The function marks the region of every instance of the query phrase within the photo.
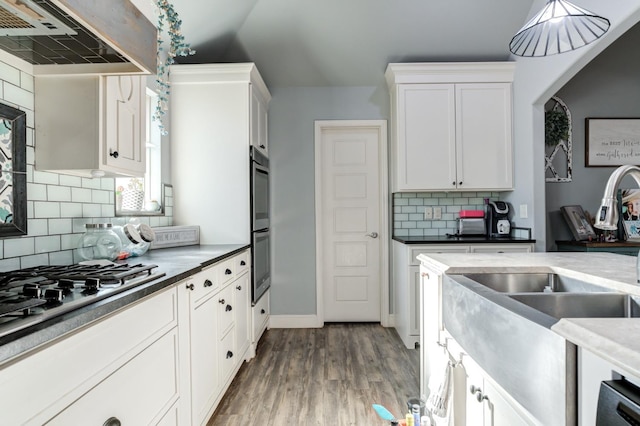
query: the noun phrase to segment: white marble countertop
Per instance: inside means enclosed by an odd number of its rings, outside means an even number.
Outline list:
[[[490,254],[476,253],[454,254],[422,254],[417,257],[428,268],[440,273],[455,274],[478,272],[553,272],[596,284],[630,294],[640,295],[640,286],[636,280],[636,257],[607,253],[563,252],[542,252],[538,253],[502,253]],[[582,347],[607,360],[634,375],[640,378],[640,319],[632,318],[574,318],[559,320],[551,329],[578,346]]]

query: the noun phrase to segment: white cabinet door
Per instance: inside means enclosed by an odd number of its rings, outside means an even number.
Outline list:
[[[250,123],[251,135],[251,145],[259,149],[264,155],[268,155],[268,117],[267,106],[253,86],[251,86],[251,106]]]
[[[239,357],[249,348],[250,342],[250,285],[250,273],[246,272],[234,282],[233,286],[235,293],[235,303],[236,307],[235,312],[235,319],[236,345]]]
[[[512,138],[511,83],[477,83],[475,84],[456,84],[456,125],[457,181],[456,188],[464,190],[498,190],[513,189],[512,167]]]
[[[396,163],[395,167],[395,190],[400,191],[439,189],[455,189],[456,171],[455,122],[455,90],[453,84],[404,84],[398,86],[397,101],[397,134],[395,138]]]
[[[217,331],[218,325],[218,299],[215,292],[211,291],[207,295],[192,303],[190,323],[191,389],[192,420],[194,424],[201,424],[205,422],[218,395],[221,383],[218,371],[218,365],[217,361],[218,349]],[[193,280],[193,284],[197,287],[204,286],[207,279],[213,279],[201,273],[196,275]]]
[[[36,120],[36,169],[88,177],[101,174],[108,176],[143,176],[146,169],[146,91],[145,76],[134,75],[114,76],[82,75],[75,76],[59,75],[42,75],[35,78],[35,107],[38,112]],[[70,133],[64,129],[74,129]]]
[[[146,168],[146,129],[145,86],[141,76],[133,75],[126,75],[122,76],[105,76],[105,142],[102,155],[107,166],[116,169],[125,169],[132,172],[137,172],[136,176],[143,176]]]

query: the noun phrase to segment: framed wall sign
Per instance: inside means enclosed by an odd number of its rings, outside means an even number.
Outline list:
[[[585,127],[586,136],[585,167],[616,167],[622,165],[640,165],[640,118],[586,118]]]
[[[27,233],[27,205],[26,182],[26,114],[22,111],[0,103],[0,237],[23,235]]]

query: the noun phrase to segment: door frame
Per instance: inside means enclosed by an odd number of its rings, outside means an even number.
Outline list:
[[[340,128],[376,128],[379,135],[379,165],[378,163],[380,190],[379,196],[380,202],[379,207],[380,227],[379,231],[380,257],[380,303],[381,325],[385,327],[392,326],[390,319],[389,299],[390,291],[389,286],[390,280],[389,273],[389,193],[388,170],[388,147],[387,120],[315,120],[315,131],[314,141],[315,155],[315,219],[316,241],[316,315],[319,328],[324,325],[324,300],[323,271],[322,265],[324,260],[322,255],[323,241],[323,229],[321,217],[322,207],[322,164],[321,137],[323,129]]]

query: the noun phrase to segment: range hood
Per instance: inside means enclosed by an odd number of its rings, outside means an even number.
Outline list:
[[[82,73],[115,74],[134,73],[155,74],[157,33],[156,27],[128,0],[0,0],[0,48],[34,65],[34,74],[71,74]]]

